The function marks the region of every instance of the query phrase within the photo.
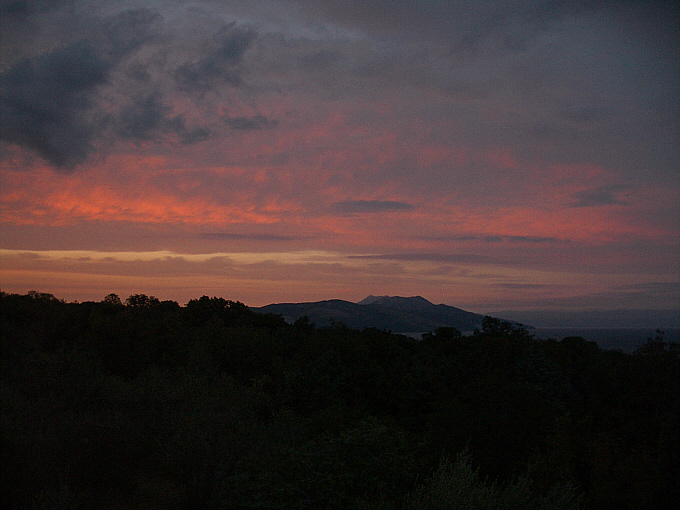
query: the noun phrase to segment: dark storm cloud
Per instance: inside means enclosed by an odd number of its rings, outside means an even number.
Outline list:
[[[124,11],[116,15],[103,18],[75,17],[73,35],[77,40],[43,53],[15,60],[0,72],[0,140],[16,144],[33,151],[55,167],[67,170],[84,161],[93,149],[94,142],[110,135],[126,140],[158,140],[164,135],[175,134],[180,143],[191,144],[203,141],[214,135],[208,126],[189,126],[183,114],[173,114],[167,90],[158,79],[166,70],[167,60],[158,57],[153,64],[134,53],[148,43],[159,40],[162,16],[148,9],[142,8]],[[241,83],[243,55],[255,37],[255,31],[237,27],[233,23],[223,27],[210,41],[197,59],[176,67],[172,75],[183,91],[202,93],[222,83],[234,85]],[[50,9],[39,2],[3,6],[3,20],[17,23]],[[247,130],[275,126],[275,122],[261,115],[227,118],[226,124],[233,129]],[[101,102],[103,90],[111,91],[112,82],[118,88],[119,100],[105,113]]]
[[[117,115],[108,117],[104,124],[113,125],[116,135],[125,139],[143,141],[156,139],[165,134],[177,134],[180,142],[186,144],[198,143],[207,139],[211,136],[211,131],[206,127],[201,126],[193,128],[187,127],[184,115],[171,115],[171,109],[163,100],[163,96],[157,91],[144,95],[138,95],[120,110]]]
[[[617,205],[626,206],[631,204],[621,199],[617,196],[624,189],[620,187],[601,187],[594,190],[591,190],[578,193],[575,197],[575,201],[570,207],[593,207],[607,205]]]
[[[119,122],[118,133],[125,138],[138,139],[143,140],[148,139],[165,123],[169,108],[162,103],[162,99],[158,93],[153,93],[146,96],[138,97],[124,108],[119,115]]]
[[[88,118],[88,111],[92,107],[99,87],[107,83],[112,69],[128,54],[154,35],[152,26],[158,19],[157,15],[146,9],[138,9],[124,12],[105,21],[96,36],[80,40],[33,57],[20,59],[4,69],[0,76],[0,139],[31,149],[56,167],[69,168],[83,161],[92,149],[92,142],[99,134],[101,127]]]
[[[414,209],[414,205],[403,202],[395,201],[365,200],[351,200],[345,201],[337,202],[332,205],[332,209],[336,212],[345,213],[374,213],[383,212],[406,211]]]
[[[55,166],[68,167],[82,161],[88,155],[93,134],[84,116],[90,104],[96,87],[105,83],[112,64],[86,42],[79,42],[32,59],[21,59],[0,75],[0,139],[21,145],[33,150]]]
[[[184,64],[176,69],[174,76],[179,88],[187,92],[196,93],[203,93],[221,84],[240,85],[242,81],[242,61],[244,55],[256,37],[255,31],[249,28],[237,27],[235,23],[230,23],[222,28],[214,38],[210,45],[207,53],[201,58],[195,61]]]

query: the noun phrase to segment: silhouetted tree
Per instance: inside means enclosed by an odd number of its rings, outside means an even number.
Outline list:
[[[160,300],[153,296],[148,296],[144,294],[136,294],[129,296],[126,300],[126,306],[136,308],[149,308],[160,304]]]
[[[113,293],[106,295],[102,302],[103,303],[107,305],[116,306],[122,306],[122,303],[120,298],[117,294]]]

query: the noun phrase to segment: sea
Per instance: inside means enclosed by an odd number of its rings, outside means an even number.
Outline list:
[[[648,339],[655,339],[658,335],[657,329],[613,328],[537,328],[528,330],[538,339],[548,339],[561,340],[566,337],[579,336],[589,341],[595,341],[602,350],[619,350],[625,353],[631,353],[647,343]],[[669,328],[663,330],[663,337],[665,342],[680,342],[680,328]]]

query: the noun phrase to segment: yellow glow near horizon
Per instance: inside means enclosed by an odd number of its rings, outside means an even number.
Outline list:
[[[275,302],[296,302],[338,299],[357,301],[370,294],[379,295],[422,296],[435,303],[443,303],[482,313],[495,309],[520,308],[521,296],[528,307],[547,306],[552,302],[570,302],[586,296],[590,305],[621,286],[621,275],[525,268],[512,265],[476,261],[454,262],[435,260],[403,260],[320,250],[305,250],[285,252],[244,252],[180,253],[168,250],[146,251],[50,250],[26,250],[0,249],[0,287],[4,292],[23,293],[32,290],[51,293],[60,298],[70,300],[97,300],[112,292],[124,296],[141,293],[182,302],[208,294],[239,300],[251,306],[259,306]],[[654,275],[640,273],[626,276],[626,285],[646,284]]]
[[[134,251],[123,251],[107,252],[87,250],[22,250],[0,249],[0,258],[33,258],[37,259],[79,261],[85,262],[89,260],[99,261],[141,262],[160,261],[178,259],[198,263],[221,258],[226,258],[236,263],[247,263],[275,262],[291,264],[300,264],[318,262],[329,262],[341,259],[345,260],[345,256],[339,253],[319,250],[309,250],[290,252],[223,252],[192,254],[175,252],[167,250],[138,252]]]

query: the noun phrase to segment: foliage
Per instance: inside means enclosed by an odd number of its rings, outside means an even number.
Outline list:
[[[581,508],[580,499],[570,486],[556,486],[545,496],[537,495],[532,492],[531,481],[526,475],[502,485],[482,480],[478,471],[473,468],[470,457],[464,453],[459,454],[453,463],[445,458],[430,478],[406,499],[404,510],[503,510],[507,509],[528,510],[568,510]]]
[[[23,295],[0,293],[1,497],[5,508],[173,508],[177,509],[302,508],[424,509],[447,508],[676,508],[680,499],[680,357],[676,346],[666,342],[661,334],[633,355],[599,349],[595,343],[579,337],[538,342],[521,326],[489,318],[475,335],[465,336],[453,328],[438,328],[420,341],[376,329],[354,330],[338,324],[321,330],[305,319],[289,325],[279,316],[256,314],[240,303],[206,295],[183,306],[140,294],[123,300],[111,293],[100,302],[66,303],[49,294],[33,292]]]

